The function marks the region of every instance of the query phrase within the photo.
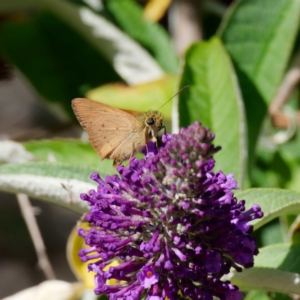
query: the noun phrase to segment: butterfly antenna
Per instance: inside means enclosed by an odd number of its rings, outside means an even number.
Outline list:
[[[157,109],[159,110],[166,104],[176,96],[184,90],[188,88],[189,88],[188,84],[187,86],[182,87],[178,92],[169,99],[161,106]]]

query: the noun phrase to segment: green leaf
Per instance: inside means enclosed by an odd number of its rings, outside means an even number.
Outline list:
[[[274,0],[254,0],[248,1],[244,0],[238,2],[229,12],[221,27],[220,34],[221,38],[233,61],[236,69],[245,103],[248,131],[249,162],[251,165],[254,155],[254,150],[264,116],[266,115],[267,107],[271,102],[281,80],[289,58],[297,32],[299,24],[300,4],[300,0],[278,0],[274,6]]]
[[[130,85],[142,83],[160,78],[164,73],[157,63],[149,53],[136,42],[106,19],[85,6],[80,6],[61,0],[44,0],[46,8],[69,25],[74,30],[81,36],[85,38],[87,42],[106,58],[120,76]]]
[[[66,163],[75,166],[85,167],[89,167],[94,170],[94,172],[99,171],[105,174],[113,174],[117,172],[112,166],[112,160],[107,160],[101,161],[99,157],[95,151],[89,143],[85,143],[78,140],[64,139],[57,140],[53,139],[51,140],[36,140],[30,141],[23,143],[26,150],[34,155],[37,159],[46,161],[53,160],[57,162]]]
[[[1,140],[0,143],[0,150],[1,148],[0,155],[0,166],[1,164],[12,163],[23,163],[36,160],[35,159],[35,157],[24,148],[24,146],[19,143],[9,140]]]
[[[255,235],[257,233],[259,237],[260,247],[270,245],[272,244],[283,243],[285,240],[284,232],[282,223],[277,219],[273,219],[275,220],[270,221],[267,223],[257,231],[255,231]]]
[[[255,267],[271,268],[278,269],[284,271],[292,272],[296,273],[300,273],[300,259],[299,261],[300,245],[298,244],[278,244],[274,245],[270,245],[259,250],[259,255],[255,259]]]
[[[0,11],[4,13],[12,13],[24,10],[32,9],[34,7],[39,7],[40,1],[34,0],[10,0],[12,1],[6,0],[7,1],[3,0],[5,1],[1,1],[0,6]]]
[[[108,296],[104,295],[100,295],[97,300],[109,300]]]
[[[172,75],[166,75],[160,79],[142,84],[133,86],[128,86],[117,84],[109,84],[90,90],[87,94],[87,98],[114,106],[123,109],[139,111],[144,112],[150,110],[158,110],[164,114],[164,122],[168,130],[171,131],[172,100],[168,101],[176,93],[178,85],[178,76]]]
[[[143,16],[143,10],[135,1],[129,0],[125,0],[121,1],[117,0],[111,0],[109,1],[105,1],[104,3],[108,11],[112,14],[114,19],[118,26],[139,43],[152,54],[160,65],[166,72],[173,73],[178,72],[178,59],[172,46],[169,36],[160,24],[147,21]]]
[[[12,164],[8,164],[0,165],[0,190],[3,191],[13,193],[23,193],[38,199],[55,203],[76,211],[81,213],[87,211],[87,203],[79,199],[80,193],[88,192],[90,189],[94,189],[96,185],[90,178],[90,176],[95,170],[90,168],[76,167],[66,164],[56,163],[34,162],[36,163]],[[99,172],[102,177],[107,174]]]
[[[76,97],[83,96],[85,91],[93,87],[113,81],[118,81],[120,78],[106,59],[71,28],[55,16],[49,13],[41,13],[30,19],[19,22],[14,22],[10,21],[4,24],[0,33],[0,50],[6,57],[12,63],[23,73],[36,89],[38,93],[50,101],[62,104],[70,116],[73,116],[71,105],[71,100]]]
[[[1,26],[0,39],[0,51],[23,72],[40,94],[49,100],[64,103],[67,110],[71,115],[70,100],[84,94],[87,90],[104,83],[119,81],[122,77],[128,84],[136,84],[160,78],[164,73],[151,55],[136,42],[103,17],[85,6],[62,0],[45,0],[41,1],[11,0],[9,4],[5,1],[0,2],[0,11],[8,13],[27,4],[30,9],[39,12],[34,17],[16,22],[11,21]]]
[[[243,290],[248,290],[255,289],[279,292],[289,294],[287,293],[300,294],[300,289],[299,280],[300,262],[299,257],[300,245],[284,244],[270,246],[260,249],[260,253],[255,259],[255,267],[251,269],[246,269],[241,273],[234,273],[234,277],[232,279],[232,283],[238,285]]]
[[[181,86],[189,85],[189,88],[179,94],[179,100],[180,126],[187,126],[193,122],[200,120],[203,125],[209,127],[216,136],[214,144],[221,145],[222,150],[215,155],[216,161],[216,168],[221,170],[226,173],[233,173],[241,186],[245,170],[246,150],[245,131],[246,133],[243,106],[239,90],[234,71],[229,58],[220,41],[216,37],[207,42],[197,43],[190,47],[186,55],[186,61],[181,82]]]
[[[257,154],[256,165],[252,171],[252,182],[255,187],[267,187],[286,188],[289,183],[292,179],[292,170],[289,165],[287,160],[283,157],[279,151],[277,150],[270,151],[270,149],[262,149],[258,147],[256,152]],[[291,188],[287,189],[294,190],[296,189]]]
[[[266,292],[260,291],[252,291],[248,293],[244,299],[245,300],[272,300],[267,294]]]
[[[265,216],[261,219],[253,221],[254,228],[255,230],[277,217],[289,214],[296,214],[300,213],[300,193],[290,191],[281,189],[263,188],[259,188],[255,189],[249,189],[244,191],[238,192],[234,195],[239,199],[246,199],[246,209],[248,209],[254,204],[258,204],[261,208]]]
[[[231,280],[232,284],[237,285],[240,290],[247,291],[257,289],[261,290],[277,292],[282,293],[300,294],[300,287],[298,283],[299,279],[299,274],[297,273],[288,272],[274,269],[264,268],[258,268],[254,267],[254,268],[244,270],[240,273],[235,273]]]
[[[59,177],[69,179],[77,179],[83,181],[90,182],[89,176],[96,171],[92,168],[87,168],[82,167],[74,166],[68,164],[49,162],[29,162],[31,163],[17,164],[8,164],[0,165],[0,174],[4,175],[7,174],[23,174],[34,175],[55,177]],[[99,172],[102,176],[107,174]]]
[[[288,179],[287,180],[285,187],[287,189],[295,191],[300,192],[300,187],[299,183],[300,177],[300,150],[299,152],[300,146],[300,132],[298,131],[294,137],[293,138],[293,139],[284,144],[280,145],[279,145],[278,149],[279,153],[288,165],[290,173],[289,176],[284,176]]]

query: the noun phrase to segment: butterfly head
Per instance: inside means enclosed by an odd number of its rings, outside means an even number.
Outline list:
[[[143,117],[143,125],[145,129],[146,127],[147,136],[147,140],[156,140],[157,137],[160,130],[164,128],[165,130],[165,126],[163,124],[163,114],[158,111],[149,111],[145,113]]]
[[[160,131],[163,127],[163,114],[158,111],[149,111],[145,113],[145,120],[144,118],[145,125],[146,127],[155,128],[159,129]]]

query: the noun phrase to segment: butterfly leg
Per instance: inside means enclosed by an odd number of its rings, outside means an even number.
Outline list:
[[[129,166],[131,160],[133,157],[135,153],[135,150],[134,143],[132,143],[132,148],[131,153],[128,163]]]
[[[150,152],[148,151],[147,138],[147,130],[145,130],[144,135],[145,145],[146,149],[146,153]]]
[[[124,161],[119,159],[116,159],[118,158],[114,159],[113,163],[113,167],[116,168]]]
[[[156,148],[160,147],[159,146],[158,144],[158,140],[157,137],[155,142],[156,144]]]
[[[162,126],[160,130],[163,129],[164,129],[164,133],[162,134],[166,134],[166,127],[164,126]],[[156,139],[156,147],[159,148],[158,141],[158,139]]]

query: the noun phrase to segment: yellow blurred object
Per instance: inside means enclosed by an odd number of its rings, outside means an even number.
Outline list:
[[[119,264],[120,263],[116,260],[114,260],[111,264],[108,265],[102,270],[106,271],[110,268],[108,267],[114,266],[118,266]],[[106,282],[107,285],[114,285],[119,283],[121,282],[116,281],[118,280],[112,279],[108,279]]]
[[[171,0],[149,0],[146,5],[144,9],[144,15],[145,19],[155,22],[159,21],[165,14],[167,10],[171,3]]]
[[[100,259],[89,260],[88,262],[82,262],[79,257],[78,253],[81,249],[89,247],[85,243],[83,238],[78,236],[77,231],[79,227],[88,230],[90,227],[87,222],[83,222],[78,226],[77,226],[72,230],[67,243],[67,258],[71,269],[75,275],[78,280],[83,283],[86,289],[95,289],[94,279],[95,273],[93,272],[88,272],[88,264],[92,263]],[[107,270],[111,266],[116,266],[120,263],[116,260],[109,265],[103,270]],[[107,285],[112,285],[118,283],[113,279],[107,281]]]
[[[75,228],[71,232],[67,244],[67,258],[71,269],[75,275],[78,280],[84,283],[84,288],[94,289],[94,272],[89,272],[87,267],[89,263],[94,262],[91,260],[87,262],[82,262],[77,254],[81,249],[89,247],[85,243],[83,238],[78,236],[77,231],[79,227],[75,226]],[[80,227],[86,229],[90,228],[88,222],[81,222]],[[97,262],[97,259],[93,260]]]

